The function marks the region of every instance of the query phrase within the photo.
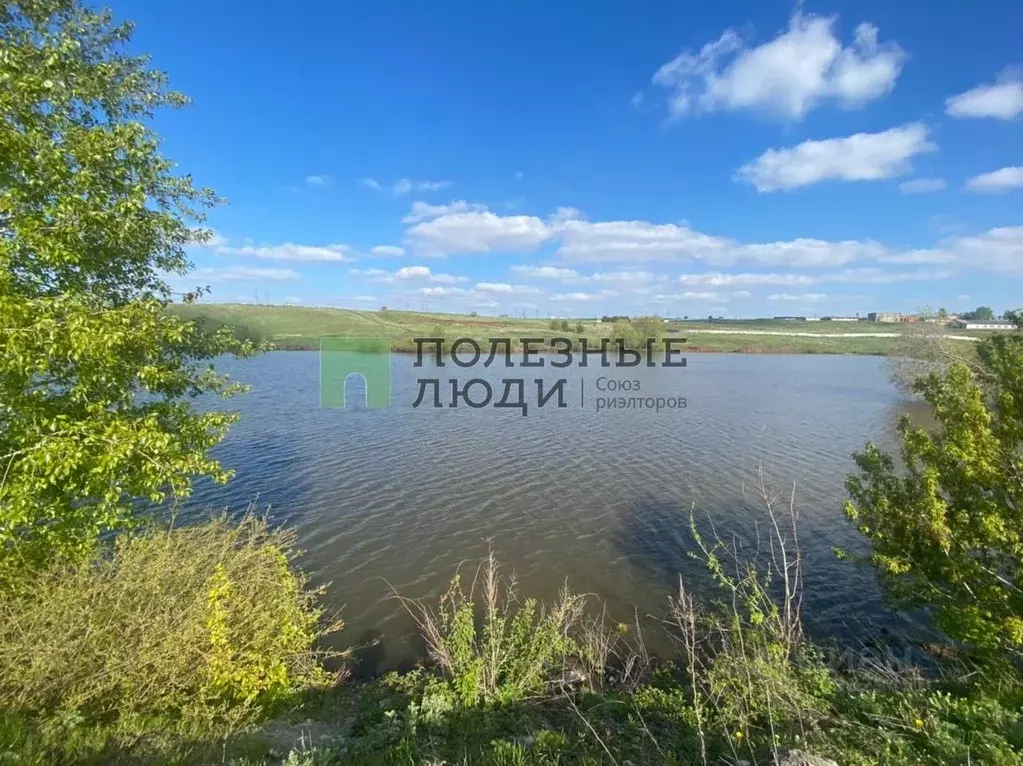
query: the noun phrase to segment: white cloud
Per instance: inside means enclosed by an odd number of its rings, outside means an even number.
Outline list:
[[[699,274],[683,274],[678,277],[678,281],[684,285],[691,286],[727,286],[774,285],[778,286],[787,285],[808,285],[816,282],[817,278],[805,275],[793,274],[782,274],[770,273],[766,274],[744,273],[731,274],[718,272]]]
[[[365,187],[382,193],[386,193],[385,189],[379,182],[372,178],[361,178],[357,180],[359,184]]]
[[[876,267],[862,267],[860,268],[847,269],[832,275],[825,275],[817,281],[824,282],[858,283],[869,284],[885,284],[912,281],[925,281],[940,280],[950,278],[954,273],[949,270],[937,270],[933,268],[920,269],[909,272],[892,272]]]
[[[739,169],[738,177],[751,183],[761,192],[792,189],[828,179],[839,179],[848,181],[885,179],[904,174],[910,170],[909,159],[917,154],[937,150],[937,145],[928,139],[928,128],[921,123],[913,123],[874,134],[860,133],[841,138],[806,141],[792,148],[782,149],[770,149],[755,160]]]
[[[906,272],[891,272],[875,267],[848,268],[838,272],[818,274],[774,273],[735,273],[710,272],[699,274],[681,274],[676,281],[687,286],[725,287],[766,285],[771,286],[808,286],[827,282],[850,283],[868,283],[877,284],[910,281],[924,281],[944,279],[952,275],[949,270],[939,271],[932,268]]]
[[[290,243],[285,243],[280,245],[244,246],[229,246],[225,245],[217,247],[216,251],[218,255],[246,256],[272,260],[307,262],[349,262],[353,260],[351,256],[352,250],[349,246],[340,244],[320,246],[313,246]]]
[[[481,293],[502,294],[535,294],[540,292],[538,288],[532,286],[520,285],[515,285],[507,283],[502,283],[480,282],[475,285],[474,290]]]
[[[891,251],[885,250],[876,256],[876,260],[883,263],[892,264],[946,264],[956,259],[954,254],[940,248],[920,249],[897,251]]]
[[[378,268],[373,268],[365,269],[354,268],[349,269],[349,273],[356,276],[370,277],[375,278],[391,277],[392,275],[386,270]]]
[[[631,97],[630,102],[634,108],[638,108],[642,106],[644,99],[644,95],[642,91],[638,91]]]
[[[298,305],[304,303],[304,300],[300,297],[293,296],[289,296],[284,298],[284,304],[289,305]]]
[[[643,271],[617,271],[615,272],[599,272],[592,275],[589,279],[597,282],[636,283],[645,283],[655,280],[655,275],[649,272]]]
[[[676,118],[692,112],[709,112],[722,109],[748,109],[771,113],[787,119],[799,120],[822,101],[832,98],[845,108],[854,108],[888,93],[893,89],[907,55],[894,43],[878,44],[878,27],[864,22],[856,28],[853,42],[844,48],[833,32],[835,18],[797,13],[791,19],[787,30],[773,40],[750,49],[736,32],[727,29],[716,42],[707,43],[698,53],[686,51],[662,66],[654,75],[653,82],[670,90],[669,113]]]
[[[379,257],[402,257],[405,253],[404,248],[387,245],[373,246],[369,251],[371,255]]]
[[[1000,77],[1000,82],[992,85],[979,85],[965,92],[946,99],[946,114],[955,117],[983,118],[988,117],[1009,120],[1023,114],[1023,81],[1018,70],[1006,70]]]
[[[710,302],[717,304],[726,303],[734,299],[743,299],[751,297],[751,293],[743,290],[729,292],[715,291],[685,291],[681,293],[659,294],[652,296],[651,300],[658,303],[663,303],[685,301]]]
[[[420,222],[406,231],[406,240],[419,254],[440,256],[457,254],[522,251],[532,251],[551,237],[551,232],[545,223],[535,216],[499,216],[489,211],[449,213],[428,221]]]
[[[1011,189],[1023,187],[1023,165],[1013,167],[1006,167],[972,177],[966,181],[966,188],[971,191],[980,192],[998,192],[1007,191]]]
[[[999,273],[1008,273],[1016,275],[1023,275],[1023,226],[992,228],[978,235],[960,237],[945,245],[954,255],[956,262],[964,266]]]
[[[391,284],[404,281],[423,281],[438,284],[451,284],[469,281],[467,277],[433,272],[429,267],[420,265],[402,267],[393,273],[379,268],[360,269],[356,268],[349,269],[349,274],[366,278],[373,281]]]
[[[947,183],[944,179],[936,178],[919,178],[903,182],[899,186],[900,191],[904,194],[915,194],[928,193],[940,191],[947,187]]]
[[[399,269],[394,275],[395,279],[415,279],[428,278],[432,275],[430,268],[425,266],[407,266]]]
[[[452,295],[463,295],[467,293],[466,289],[454,287],[425,287],[423,288],[419,288],[416,292],[423,295],[428,296],[440,297]]]
[[[769,295],[767,300],[775,301],[798,302],[807,303],[824,301],[828,298],[827,294],[821,293],[802,293],[798,294],[782,293]]]
[[[736,261],[752,261],[769,265],[797,267],[833,267],[860,260],[873,260],[889,254],[888,249],[875,242],[854,240],[837,242],[822,240],[800,238],[795,240],[758,244],[737,245],[728,249],[718,260],[726,263]]]
[[[407,178],[401,178],[388,187],[373,178],[360,178],[357,182],[367,188],[396,197],[406,196],[413,191],[431,192],[445,189],[451,186],[453,182],[446,180],[437,181],[421,180],[415,180]]]
[[[191,274],[210,281],[226,281],[230,282],[247,281],[266,281],[277,282],[296,281],[300,279],[300,275],[296,271],[289,269],[267,268],[261,268],[238,266],[232,267],[203,267],[194,270]]]
[[[558,223],[571,220],[584,218],[580,210],[574,207],[558,207],[555,211],[549,218],[552,223]]]
[[[508,294],[513,293],[515,289],[513,285],[506,283],[492,283],[485,282],[481,283],[477,283],[474,289],[480,292],[500,293],[504,293]]]
[[[528,278],[533,278],[563,280],[570,280],[580,278],[578,272],[572,269],[552,266],[526,266],[516,265],[511,267],[512,272]]]
[[[709,301],[713,301],[718,302],[722,300],[723,294],[719,292],[711,291],[686,291],[681,295],[681,299],[686,300]]]
[[[692,300],[722,302],[726,302],[733,298],[746,298],[750,297],[749,291],[735,291],[728,293],[713,291],[685,291],[681,296],[683,300]]]
[[[310,175],[305,178],[306,185],[317,187],[323,187],[328,186],[331,182],[330,176],[324,175]]]
[[[457,200],[445,205],[433,205],[419,201],[413,202],[410,213],[401,219],[403,223],[416,223],[453,213],[470,212],[481,212],[487,209],[485,205],[478,203],[469,203],[463,200]]]
[[[406,229],[406,240],[422,255],[447,255],[498,252],[528,252],[546,244],[555,244],[560,264],[510,266],[510,272],[519,277],[559,281],[564,284],[627,283],[642,284],[649,272],[628,269],[582,274],[564,262],[635,264],[654,262],[691,263],[720,268],[738,263],[792,269],[847,269],[825,275],[747,274],[729,275],[718,271],[715,276],[684,274],[679,281],[690,286],[710,286],[768,284],[796,286],[826,281],[880,283],[948,278],[955,270],[979,270],[1023,273],[1023,253],[1019,251],[1022,227],[993,229],[976,236],[949,239],[928,248],[900,248],[869,240],[830,241],[804,238],[763,243],[745,243],[710,235],[681,224],[657,224],[645,221],[612,221],[596,222],[574,219],[552,224],[534,216],[500,216],[488,211],[445,214]],[[877,267],[883,265],[945,265],[943,270],[892,272]],[[992,253],[978,255],[976,244],[982,240],[990,246]],[[654,274],[653,284],[665,276]]]
[[[602,299],[615,297],[619,294],[616,291],[607,289],[595,293],[579,292],[559,293],[551,296],[551,301],[561,301],[584,302],[601,300]]]
[[[630,221],[592,222],[569,220],[559,226],[562,242],[558,254],[567,260],[598,261],[645,261],[668,260],[686,256],[700,258],[715,250],[725,247],[727,241],[697,232],[687,227],[674,224],[655,224],[644,221]]]
[[[429,192],[433,191],[437,191],[449,188],[453,182],[446,180],[440,181],[424,181],[412,182],[415,189],[419,191]]]

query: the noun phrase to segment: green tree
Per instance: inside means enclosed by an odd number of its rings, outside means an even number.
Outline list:
[[[661,318],[654,316],[652,317],[640,317],[630,320],[619,320],[614,323],[611,333],[613,338],[623,340],[626,348],[641,350],[646,348],[647,341],[651,339],[660,340],[663,334],[664,323]]]
[[[860,473],[846,481],[851,497],[845,512],[873,545],[867,560],[875,566],[884,590],[897,606],[933,606],[938,625],[952,637],[981,647],[1023,649],[1023,332],[990,337],[979,344],[977,365],[958,360],[945,372],[931,374],[918,380],[914,387],[933,408],[940,427],[932,431],[912,426],[906,415],[900,423],[902,471],[897,469],[895,458],[871,443],[855,459]],[[1021,327],[1020,314],[1011,313],[1012,320]]]
[[[995,318],[994,312],[989,306],[980,306],[973,311],[967,312],[961,315],[962,319],[985,321],[989,321]]]
[[[187,247],[208,239],[203,210],[219,202],[212,192],[173,172],[173,163],[159,154],[159,140],[147,123],[158,107],[183,107],[187,99],[167,87],[166,76],[149,68],[147,59],[122,52],[132,32],[130,24],[116,24],[109,11],[94,12],[75,0],[14,0],[0,8],[0,316],[0,562],[10,565],[51,555],[84,553],[102,532],[129,524],[138,498],[156,502],[188,496],[193,476],[228,479],[230,474],[206,453],[225,436],[233,414],[196,411],[190,399],[207,393],[229,395],[240,389],[214,371],[210,360],[226,352],[246,354],[256,351],[256,343],[239,341],[229,328],[213,328],[172,316],[163,309],[174,298],[165,276],[188,273]]]

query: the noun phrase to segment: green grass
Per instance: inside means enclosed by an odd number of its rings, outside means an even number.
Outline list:
[[[204,317],[213,322],[230,325],[274,343],[278,348],[316,350],[323,336],[382,337],[390,339],[393,352],[415,352],[414,338],[441,336],[451,340],[467,336],[482,342],[491,337],[508,338],[564,336],[575,339],[576,320],[570,320],[571,330],[550,330],[550,320],[507,317],[473,317],[469,315],[404,311],[361,311],[344,309],[236,304],[198,304],[171,306],[176,314],[190,318]],[[663,333],[687,338],[686,351],[793,354],[913,355],[913,340],[909,338],[839,337],[793,337],[752,334],[764,332],[809,332],[827,336],[845,333],[910,332],[905,326],[873,323],[800,322],[766,320],[734,320],[709,323],[705,321],[673,322],[663,324]],[[582,319],[583,335],[593,341],[612,336],[612,326],[592,319]],[[715,334],[709,330],[750,334]],[[950,331],[934,328],[933,334]],[[969,342],[956,342],[965,348]]]
[[[526,337],[550,335],[549,320],[526,320],[474,317],[465,315],[399,311],[362,311],[341,309],[227,304],[193,304],[172,306],[174,313],[190,318],[207,317],[213,321],[255,331],[282,349],[317,349],[323,336],[382,337],[391,339],[394,350],[416,350],[412,338],[432,336],[436,331],[448,338]]]

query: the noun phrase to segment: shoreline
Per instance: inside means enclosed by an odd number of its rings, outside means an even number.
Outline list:
[[[789,356],[862,356],[891,357],[897,355],[882,351],[851,350],[847,351],[804,349],[779,349],[761,348],[725,349],[706,346],[685,346],[678,349],[682,353],[705,354],[739,354]],[[320,345],[289,345],[274,341],[270,341],[275,344],[272,350],[292,352],[307,351],[320,352]],[[417,353],[415,349],[400,347],[391,349],[389,353],[413,356]],[[556,353],[553,348],[537,349],[540,354]],[[521,353],[521,347],[512,347],[512,354]],[[589,354],[599,355],[600,351],[588,350]],[[571,354],[576,354],[581,352],[573,347]],[[633,350],[643,351],[643,349],[626,349]]]

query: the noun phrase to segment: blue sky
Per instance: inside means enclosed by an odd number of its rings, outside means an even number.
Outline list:
[[[213,300],[424,309],[519,315],[593,316],[607,313],[746,316],[911,311],[924,304],[956,310],[987,304],[998,310],[1022,306],[1023,238],[1023,6],[1017,2],[738,2],[732,3],[612,2],[309,2],[292,7],[250,2],[181,0],[173,4],[114,2],[114,11],[138,24],[132,48],[148,53],[195,105],[156,118],[166,154],[231,203],[212,212],[213,242],[191,252],[197,271],[181,284],[210,284]]]

